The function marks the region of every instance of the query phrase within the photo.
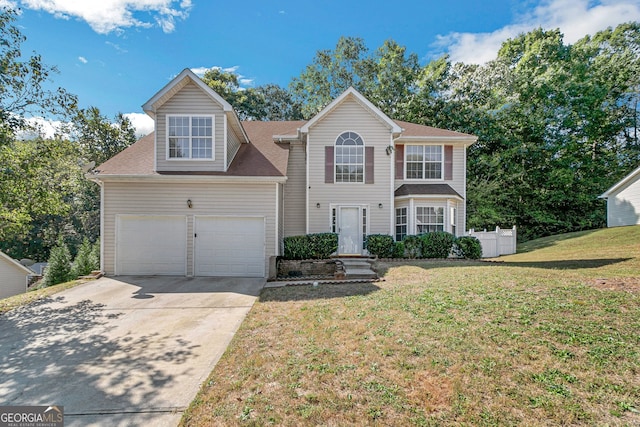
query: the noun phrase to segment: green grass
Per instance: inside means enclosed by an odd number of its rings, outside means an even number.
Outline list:
[[[639,425],[640,417],[640,226],[556,236],[522,245],[527,252],[500,258],[498,262],[445,261],[377,264],[386,281],[369,284],[346,284],[315,287],[300,286],[265,290],[202,389],[183,416],[182,425],[499,425]]]

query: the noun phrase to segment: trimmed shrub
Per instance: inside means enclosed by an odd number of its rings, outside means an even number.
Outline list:
[[[403,242],[395,242],[392,257],[395,258],[404,258],[405,251],[405,247]]]
[[[290,236],[283,239],[284,252],[283,257],[286,259],[298,260],[305,259],[325,259],[338,250],[338,235],[335,233],[317,233],[297,236]]]
[[[284,251],[283,255],[285,259],[299,260],[302,259],[309,259],[311,256],[311,252],[310,247],[308,243],[308,239],[306,235],[302,235],[298,236],[289,236],[284,238],[283,241]]]
[[[422,254],[424,258],[448,258],[452,251],[456,238],[453,234],[442,231],[432,232],[421,235],[420,238],[422,242]]]
[[[57,244],[51,251],[47,266],[45,270],[42,285],[44,287],[52,286],[61,283],[71,280],[71,257],[69,249],[62,239],[60,238]]]
[[[392,236],[388,235],[380,234],[373,234],[367,236],[367,248],[370,254],[376,256],[380,258],[389,258],[393,256],[394,251],[395,247],[395,243]]]
[[[406,235],[402,242],[404,246],[404,256],[411,259],[418,258],[422,258],[422,243],[420,237],[413,235]]]
[[[338,248],[338,234],[334,233],[316,233],[314,234],[308,234],[307,236],[311,250],[311,259],[325,259],[330,257]]]
[[[482,249],[480,241],[476,237],[472,236],[462,236],[457,238],[454,246],[454,250],[456,254],[463,257],[467,259],[477,259],[481,258],[482,254]]]

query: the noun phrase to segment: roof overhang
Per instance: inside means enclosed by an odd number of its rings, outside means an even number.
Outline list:
[[[474,136],[475,137],[462,137],[440,136],[400,136],[393,141],[399,143],[418,143],[423,142],[438,143],[454,143],[469,146],[477,142],[478,138]]]
[[[615,193],[635,179],[636,177],[640,176],[640,166],[633,171],[621,180],[598,197],[599,198],[606,199],[613,193]]]
[[[195,183],[253,183],[257,184],[276,183],[284,183],[288,180],[286,176],[245,176],[214,175],[192,174],[188,175],[170,174],[134,175],[110,175],[90,174],[85,175],[86,179],[96,182],[168,182]]]
[[[21,264],[16,260],[10,257],[1,251],[0,252],[0,258],[3,259],[11,265],[16,268],[23,272],[26,275],[32,275],[36,274],[36,273],[27,267]]]

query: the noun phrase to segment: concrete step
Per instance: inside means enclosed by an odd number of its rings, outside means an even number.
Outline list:
[[[369,268],[346,268],[346,279],[377,279],[378,277],[374,271]]]

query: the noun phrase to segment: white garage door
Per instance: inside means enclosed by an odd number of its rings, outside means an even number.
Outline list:
[[[248,217],[204,217],[200,216],[196,218],[195,233],[195,276],[232,276],[265,277],[265,241],[264,218]]]
[[[125,275],[186,275],[186,241],[187,233],[186,218],[182,216],[166,216],[122,215],[117,217],[116,274]]]

